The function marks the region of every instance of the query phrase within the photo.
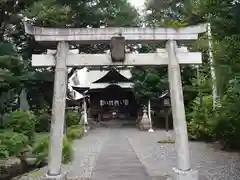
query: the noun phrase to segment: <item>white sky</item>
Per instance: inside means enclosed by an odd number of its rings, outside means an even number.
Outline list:
[[[145,0],[129,0],[130,3],[137,8],[142,8],[144,5]]]

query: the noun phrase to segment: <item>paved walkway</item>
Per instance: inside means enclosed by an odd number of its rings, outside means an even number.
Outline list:
[[[164,131],[157,131],[153,133],[145,132],[141,132],[133,128],[127,128],[113,129],[103,128],[90,131],[83,139],[75,141],[74,149],[75,147],[74,159],[71,164],[63,165],[63,170],[68,173],[69,179],[82,180],[90,179],[93,180],[100,180],[104,179],[115,180],[121,179],[128,180],[136,179],[143,180],[149,180],[150,176],[154,180],[165,180],[171,173],[171,168],[176,165],[176,156],[174,144],[158,144],[157,141],[164,139],[166,139]],[[200,172],[200,180],[240,180],[240,154],[221,151],[213,148],[210,144],[195,142],[191,142],[190,144],[192,167]],[[22,177],[21,180],[39,180],[46,172],[46,167]]]
[[[100,153],[95,167],[93,171],[91,179],[94,180],[107,180],[105,179],[114,180],[151,180],[150,176],[147,173],[144,167],[139,160],[131,146],[128,140],[125,136],[127,136],[119,129],[112,129]]]

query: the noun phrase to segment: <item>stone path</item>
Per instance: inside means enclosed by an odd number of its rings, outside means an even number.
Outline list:
[[[105,179],[114,180],[148,180],[152,180],[146,172],[144,167],[139,160],[132,148],[128,140],[125,136],[127,136],[119,129],[112,129],[110,135],[104,144],[100,154],[97,161],[95,168],[93,171],[91,179],[94,180],[107,180]]]
[[[68,173],[68,178],[78,180],[85,179],[100,180],[105,179],[116,180],[121,179],[130,180],[135,179],[144,180],[148,180],[150,177],[155,180],[165,180],[171,173],[171,168],[176,165],[176,156],[174,144],[158,144],[157,141],[166,139],[165,132],[163,131],[156,131],[153,133],[145,132],[141,132],[133,128],[124,128],[116,129],[98,128],[100,129],[91,130],[83,139],[75,141],[75,157],[72,163],[67,165],[63,165],[63,170]],[[192,167],[200,172],[200,180],[240,180],[240,154],[226,152],[215,149],[209,144],[197,142],[191,142],[190,145]],[[22,177],[21,180],[39,180],[46,172],[46,167]]]

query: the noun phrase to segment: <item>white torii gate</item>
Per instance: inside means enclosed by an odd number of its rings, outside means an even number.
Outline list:
[[[55,66],[54,94],[53,98],[52,115],[50,148],[48,168],[46,179],[51,180],[66,180],[66,175],[61,171],[62,149],[62,143],[65,113],[66,100],[67,78],[67,67],[90,66],[151,66],[168,65],[168,73],[170,88],[172,111],[176,141],[177,163],[177,167],[173,169],[174,175],[173,180],[198,180],[198,172],[191,169],[189,154],[189,145],[186,124],[185,112],[181,79],[179,64],[201,64],[201,53],[188,52],[185,48],[178,48],[175,40],[194,40],[198,39],[198,34],[206,32],[207,24],[203,24],[199,25],[176,29],[168,28],[49,28],[37,27],[25,22],[25,32],[34,36],[36,41],[49,42],[58,42],[56,54],[36,55],[32,55],[32,65],[36,67],[47,66]],[[109,43],[112,37],[118,35],[125,37],[127,43],[138,43],[142,44],[157,43],[160,41],[167,40],[166,49],[156,53],[136,54],[127,54],[124,62],[112,62],[110,54],[75,54],[70,52],[68,42],[82,44],[98,44]]]

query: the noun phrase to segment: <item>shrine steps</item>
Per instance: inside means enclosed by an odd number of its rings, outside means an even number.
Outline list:
[[[125,126],[129,127],[131,126],[135,127],[135,121],[121,120],[111,120],[109,121],[102,121],[101,124],[106,127],[110,128],[114,128],[127,127]]]

